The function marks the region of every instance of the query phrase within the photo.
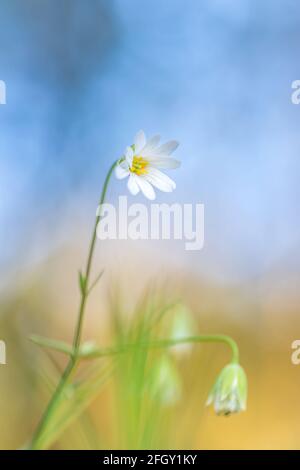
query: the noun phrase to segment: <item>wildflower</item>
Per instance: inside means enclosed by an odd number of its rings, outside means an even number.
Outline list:
[[[215,412],[219,415],[228,415],[246,410],[247,392],[247,377],[242,367],[238,364],[230,364],[223,368],[216,381],[209,396],[206,404],[209,405],[214,403]]]
[[[134,144],[126,148],[125,154],[117,166],[115,172],[117,179],[123,179],[129,176],[127,186],[132,195],[136,195],[141,191],[149,200],[155,200],[155,193],[153,186],[164,192],[172,192],[176,187],[176,183],[159,169],[173,169],[179,166],[180,162],[170,157],[171,153],[176,150],[179,144],[177,141],[173,140],[159,146],[160,136],[155,136],[146,141],[145,133],[141,130],[135,135]]]

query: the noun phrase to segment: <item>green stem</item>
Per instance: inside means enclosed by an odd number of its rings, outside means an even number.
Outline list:
[[[81,298],[77,323],[74,335],[73,344],[73,352],[57,386],[40,421],[32,438],[30,446],[31,449],[39,449],[42,435],[49,423],[63,393],[65,386],[76,369],[80,358],[79,352],[82,333],[83,323],[86,303],[89,291],[89,281],[96,241],[97,235],[97,227],[101,217],[100,209],[98,209],[91,240],[88,255],[84,278],[85,278],[85,287],[81,291]],[[113,163],[108,172],[104,183],[99,203],[100,207],[104,203],[109,182],[114,169],[119,162],[119,159]]]
[[[85,275],[85,288],[82,294],[79,312],[78,319],[74,336],[73,346],[74,346],[75,355],[77,355],[80,345],[81,338],[85,306],[88,295],[89,284],[89,280],[91,269],[94,251],[97,235],[97,227],[101,217],[101,213],[98,207],[98,212],[95,221],[94,228],[90,244],[89,252],[86,266]],[[111,167],[106,177],[102,191],[99,203],[99,207],[101,207],[105,200],[106,195],[109,182],[114,169],[120,160],[116,160]]]
[[[215,342],[223,343],[229,346],[231,350],[232,355],[231,359],[231,363],[235,364],[239,363],[239,352],[237,344],[233,339],[228,336],[224,335],[201,335],[197,336],[193,336],[184,338],[172,339],[166,339],[158,340],[146,343],[137,343],[129,344],[125,345],[120,348],[116,348],[98,349],[82,355],[82,359],[89,359],[103,357],[128,352],[139,347],[146,348],[166,348],[186,343],[199,343],[203,342],[212,343],[217,343]]]

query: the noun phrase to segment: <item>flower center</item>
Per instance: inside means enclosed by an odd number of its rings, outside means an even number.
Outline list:
[[[131,172],[134,173],[138,175],[145,175],[147,172],[147,167],[149,163],[143,157],[139,156],[134,156],[132,161],[132,165],[130,169]]]

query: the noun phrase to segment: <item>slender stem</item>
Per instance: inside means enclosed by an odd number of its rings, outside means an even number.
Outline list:
[[[224,335],[201,335],[195,336],[175,339],[166,339],[158,340],[146,343],[134,343],[125,345],[121,347],[115,348],[111,348],[95,350],[81,356],[84,359],[89,359],[108,356],[128,352],[139,347],[146,348],[166,348],[186,343],[199,343],[204,342],[211,343],[215,343],[217,342],[226,344],[230,347],[232,355],[231,363],[239,363],[239,352],[237,344],[231,337]]]
[[[30,444],[29,448],[33,450],[40,448],[40,439],[44,430],[45,430],[49,423],[61,396],[65,386],[70,378],[71,374],[75,371],[75,362],[73,358],[71,358],[68,363],[54,392],[42,418],[37,427]]]
[[[101,217],[100,211],[98,210],[94,226],[94,228],[90,244],[89,252],[86,266],[85,275],[85,288],[82,294],[77,324],[75,332],[73,344],[75,353],[77,355],[80,344],[82,331],[84,312],[87,298],[89,281],[93,257],[97,234],[97,227]],[[103,203],[104,203],[105,199],[110,178],[114,169],[118,162],[118,161],[114,162],[107,174],[103,187],[99,203],[100,208]]]
[[[33,436],[30,447],[32,449],[38,449],[39,447],[40,439],[42,435],[52,417],[56,407],[61,397],[65,387],[71,376],[75,371],[77,365],[80,358],[79,353],[85,308],[89,290],[89,281],[93,258],[97,235],[97,227],[101,217],[100,211],[98,210],[91,239],[86,266],[84,278],[84,289],[81,290],[81,298],[77,323],[74,335],[73,344],[73,352],[57,386],[39,423]],[[113,163],[108,172],[104,183],[99,203],[100,207],[104,203],[109,182],[114,169],[120,160],[118,160]]]

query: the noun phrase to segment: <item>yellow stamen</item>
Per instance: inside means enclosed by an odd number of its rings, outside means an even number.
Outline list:
[[[147,174],[147,167],[149,163],[149,162],[144,159],[143,157],[139,156],[134,156],[133,158],[132,165],[130,169],[131,172],[136,174],[139,175],[143,175]]]

